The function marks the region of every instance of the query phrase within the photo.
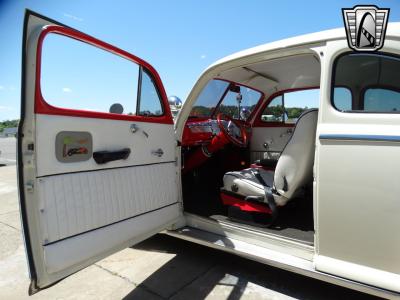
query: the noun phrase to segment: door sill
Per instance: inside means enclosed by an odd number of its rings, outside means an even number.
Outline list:
[[[220,228],[223,234],[214,233],[204,229],[194,228],[189,225],[175,230],[171,230],[164,232],[168,235],[209,247],[227,252],[247,258],[255,261],[302,275],[324,281],[326,282],[384,298],[394,298],[398,299],[399,294],[389,291],[357,282],[318,271],[316,271],[312,260],[302,258],[286,253],[274,250],[238,239],[233,238],[229,232]],[[192,224],[197,223],[198,226],[201,222],[206,228],[208,218],[186,215],[188,222]],[[209,229],[214,226],[208,224]],[[201,218],[207,220],[200,220],[196,218]]]
[[[288,234],[288,228],[284,228],[283,230],[279,228],[268,228],[259,227],[256,225],[243,223],[232,220],[225,216],[221,215],[214,215],[209,217],[214,220],[221,224],[228,224],[234,226],[238,228],[250,230],[252,232],[256,232],[260,234],[265,234],[272,237],[276,237],[299,243],[310,246],[314,246],[314,231],[306,231],[300,230],[296,228],[290,228],[292,234]]]
[[[187,226],[205,231],[231,239],[231,238],[240,241],[281,253],[310,261],[313,261],[314,251],[314,247],[312,244],[302,241],[259,230],[255,227],[238,223],[223,219],[219,219],[217,220],[188,213],[184,213]]]

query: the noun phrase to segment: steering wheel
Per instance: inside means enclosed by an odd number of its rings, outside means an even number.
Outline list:
[[[217,116],[217,123],[220,129],[223,134],[230,142],[239,147],[246,147],[248,142],[248,135],[245,126],[238,121],[223,113],[219,113]],[[236,128],[237,130],[232,130],[232,123]],[[235,134],[235,131],[241,132],[240,133],[240,135]],[[225,127],[223,121],[226,121],[227,125]]]

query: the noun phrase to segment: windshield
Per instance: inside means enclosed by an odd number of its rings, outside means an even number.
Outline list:
[[[260,99],[261,93],[253,89],[240,85],[217,79],[209,81],[198,97],[194,105],[190,114],[190,117],[212,117],[213,111],[215,115],[222,112],[235,119],[241,119],[246,120],[249,116]],[[214,108],[220,103],[217,109]]]

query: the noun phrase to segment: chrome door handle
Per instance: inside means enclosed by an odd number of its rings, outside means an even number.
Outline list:
[[[162,149],[160,148],[156,150],[152,150],[151,153],[151,154],[156,156],[158,157],[162,157],[164,153]]]

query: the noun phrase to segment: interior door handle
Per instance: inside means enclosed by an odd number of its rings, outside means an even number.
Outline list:
[[[130,148],[125,148],[120,150],[114,151],[99,151],[93,152],[93,157],[97,164],[103,164],[112,161],[119,160],[123,160],[128,158],[131,152]]]
[[[151,151],[152,154],[158,157],[162,157],[164,153],[162,149],[160,147],[159,149]]]

